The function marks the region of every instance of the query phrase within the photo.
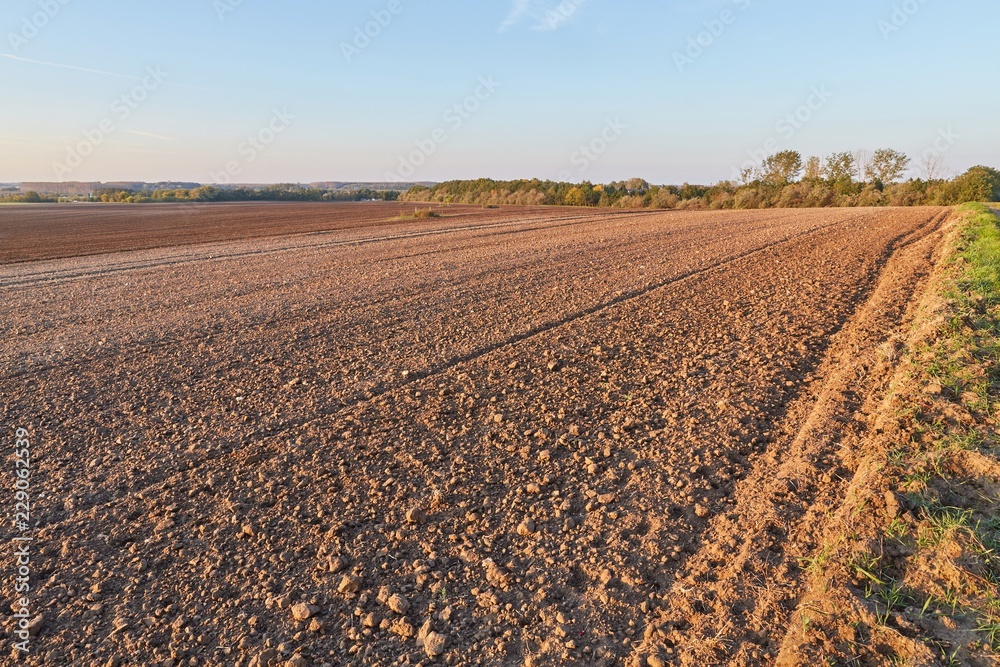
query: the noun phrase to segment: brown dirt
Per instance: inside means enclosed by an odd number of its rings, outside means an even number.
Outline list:
[[[806,582],[799,559],[816,547],[826,509],[838,507],[853,465],[849,443],[862,424],[855,416],[882,387],[868,358],[904,321],[907,304],[924,279],[946,209],[915,209],[609,214],[601,211],[504,209],[374,229],[347,223],[329,233],[197,244],[190,227],[181,246],[0,266],[4,300],[0,421],[30,428],[38,444],[34,483],[38,519],[35,605],[46,617],[30,664],[280,665],[300,654],[307,665],[419,665],[444,643],[438,662],[455,665],[640,664],[774,664]],[[0,591],[6,615],[13,592]]]
[[[399,227],[398,216],[414,214],[415,204],[374,202],[339,203],[266,203],[94,205],[80,204],[0,206],[0,264],[201,243],[345,230],[370,230]],[[459,226],[471,222],[482,224],[491,222],[552,217],[553,209],[540,207],[496,209],[460,205],[450,206],[433,205],[433,209],[451,225]]]

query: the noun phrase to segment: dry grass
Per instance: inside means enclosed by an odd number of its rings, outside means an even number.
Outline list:
[[[989,664],[1000,650],[1000,471],[1000,449],[995,435],[1000,397],[1000,220],[987,206],[975,204],[959,209],[959,225],[942,270],[916,319],[914,333],[900,355],[895,380],[883,408],[859,490],[856,513],[872,515],[866,530],[843,524],[842,547],[809,561],[815,581],[831,590],[810,601],[833,613],[830,619],[799,610],[803,639],[796,651],[839,663],[857,656],[866,664]]]

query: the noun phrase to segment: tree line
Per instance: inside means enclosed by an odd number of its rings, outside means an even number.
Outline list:
[[[427,203],[458,203],[490,206],[507,205],[546,205],[670,209],[742,209],[790,207],[951,205],[972,201],[1000,201],[1000,170],[984,166],[974,167],[954,178],[943,178],[940,158],[926,158],[922,165],[925,177],[902,180],[910,165],[909,156],[890,148],[873,151],[837,152],[824,159],[815,156],[804,159],[798,151],[783,151],[767,157],[755,166],[744,168],[736,181],[723,181],[713,185],[653,185],[639,178],[602,184],[584,182],[579,184],[535,179],[500,181],[489,179],[457,180],[431,185],[417,184],[402,194],[398,190],[365,188],[334,189],[293,184],[232,187],[205,186],[154,189],[102,188],[76,200],[129,203],[278,201],[356,201],[373,200]],[[0,192],[0,201],[31,203],[66,201],[51,194]]]
[[[189,202],[232,202],[269,201],[314,202],[327,201],[366,201],[371,200],[396,201],[401,193],[391,190],[373,190],[364,188],[352,190],[333,190],[308,187],[295,184],[277,184],[259,187],[221,188],[209,185],[188,189],[175,189],[155,190],[151,192],[138,192],[131,190],[96,190],[93,195],[94,201],[134,203]]]
[[[938,161],[924,166],[927,178],[902,181],[911,161],[904,153],[888,148],[872,152],[835,153],[824,159],[813,157],[805,159],[797,151],[785,151],[769,156],[758,165],[744,169],[738,182],[724,181],[712,186],[686,184],[658,186],[639,178],[605,184],[582,183],[576,184],[535,179],[508,181],[485,179],[446,182],[431,186],[414,186],[401,197],[401,201],[495,205],[561,205],[627,208],[686,209],[743,209],[789,207],[952,205],[971,201],[1000,201],[1000,171],[980,165],[953,179],[942,178],[936,171],[942,169]]]
[[[326,189],[307,187],[296,184],[277,184],[259,187],[221,188],[209,185],[190,188],[175,188],[148,190],[117,188],[98,188],[89,195],[72,197],[73,200],[112,203],[218,202],[269,201],[366,201],[370,200],[397,201],[401,193],[394,190],[375,190],[366,188],[352,189]],[[67,199],[52,195],[42,195],[34,191],[0,195],[0,201],[19,203],[39,203],[63,201]]]

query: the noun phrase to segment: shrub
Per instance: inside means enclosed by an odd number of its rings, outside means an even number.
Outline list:
[[[677,195],[670,192],[665,189],[661,189],[653,196],[650,204],[652,208],[659,209],[671,209],[676,208],[680,200],[680,199]]]
[[[876,206],[883,206],[888,202],[883,192],[876,187],[868,184],[856,197],[855,201],[857,206],[873,207]]]
[[[828,207],[833,206],[836,200],[836,192],[830,187],[822,183],[814,183],[811,187],[805,198],[804,206],[809,207]]]
[[[627,209],[639,209],[644,207],[645,203],[643,196],[631,195],[620,198],[618,205],[619,207]]]
[[[912,180],[905,183],[892,185],[888,186],[885,192],[888,198],[889,205],[894,206],[915,206],[926,202],[927,198],[927,183],[917,180]]]
[[[700,197],[692,197],[694,198],[682,199],[679,203],[677,207],[680,210],[700,210],[706,208],[706,203],[704,199]]]
[[[754,209],[761,208],[762,199],[756,190],[751,188],[745,188],[740,190],[735,194],[733,204],[735,209]]]
[[[795,208],[807,206],[807,201],[809,194],[812,189],[812,185],[806,182],[796,184],[788,185],[783,188],[778,201],[778,207]]]
[[[725,209],[733,209],[733,197],[732,193],[725,191],[720,191],[710,198],[709,208],[714,210]]]

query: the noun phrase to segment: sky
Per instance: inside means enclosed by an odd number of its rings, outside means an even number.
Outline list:
[[[956,175],[976,163],[1000,167],[1000,85],[996,43],[1000,4],[994,0],[841,0],[837,3],[796,0],[326,0],[182,0],[148,3],[120,0],[7,0],[0,25],[0,182],[126,180],[228,183],[546,178],[598,182],[640,177],[654,183],[712,183],[734,177],[741,166],[783,149],[796,149],[806,156],[891,146],[913,157],[911,175],[920,176],[922,159],[936,156]]]

